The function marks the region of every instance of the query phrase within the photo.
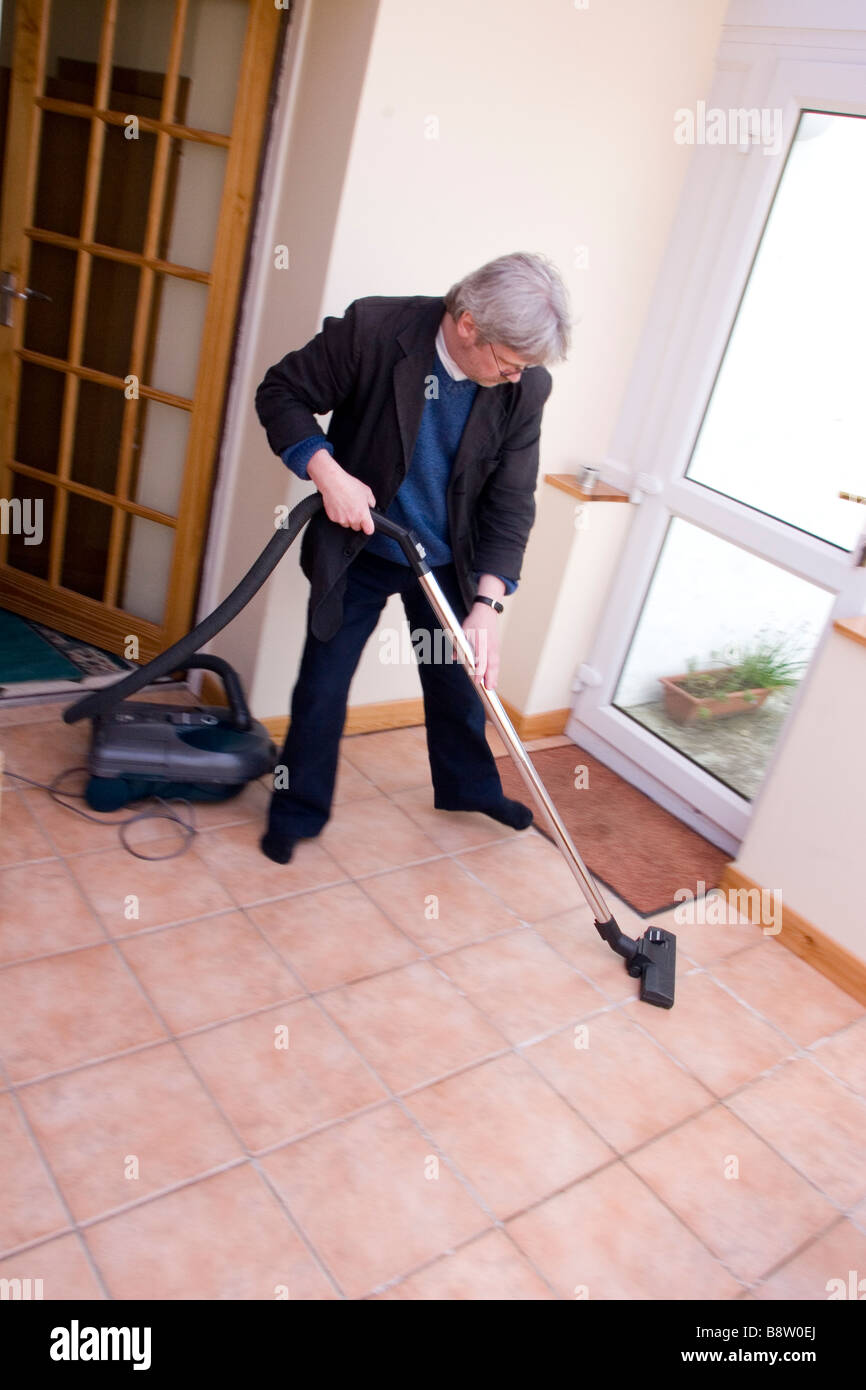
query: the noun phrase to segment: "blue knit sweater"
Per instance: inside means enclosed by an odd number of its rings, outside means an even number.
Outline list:
[[[435,392],[428,393],[409,469],[403,482],[386,513],[389,519],[413,531],[423,543],[430,567],[449,564],[452,559],[446,501],[447,487],[455,455],[476,394],[480,387],[470,379],[456,380],[448,373],[437,352],[434,356]],[[322,435],[307,438],[284,452],[283,459],[287,466],[301,478],[307,480],[306,466],[313,454],[323,447],[333,454],[333,447]],[[367,542],[366,549],[388,560],[407,565],[408,561],[398,543],[376,532]],[[516,580],[500,575],[509,595],[517,588]]]

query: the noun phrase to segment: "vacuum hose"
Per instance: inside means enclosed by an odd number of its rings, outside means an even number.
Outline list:
[[[145,665],[134,670],[119,682],[90,693],[63,712],[64,722],[71,724],[85,718],[93,718],[104,713],[123,700],[160,677],[184,667],[188,659],[227,625],[258,591],[306,524],[323,507],[323,498],[318,491],[304,498],[290,513],[236,587],[213,612],[203,619],[199,625]]]

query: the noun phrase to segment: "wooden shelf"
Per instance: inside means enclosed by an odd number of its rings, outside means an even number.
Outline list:
[[[842,619],[834,621],[834,629],[866,647],[866,615],[855,618]]]
[[[629,494],[602,482],[597,482],[594,488],[590,491],[583,490],[578,483],[576,474],[544,474],[544,482],[549,484],[583,501],[592,502],[629,502]]]

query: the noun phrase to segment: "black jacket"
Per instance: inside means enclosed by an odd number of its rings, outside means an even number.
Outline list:
[[[255,394],[256,409],[271,448],[280,456],[291,446],[322,431],[314,416],[333,411],[327,435],[339,465],[371,486],[378,511],[386,511],[404,479],[411,460],[425,402],[425,390],[434,371],[434,341],[446,307],[440,297],[373,297],[354,300],[342,318],[325,317],[321,331],[305,346],[286,355],[267,371]],[[478,389],[455,457],[447,490],[450,544],[463,598],[469,607],[475,591],[474,573],[497,573],[518,580],[525,548],[534,517],[541,414],[553,384],[549,372],[539,365],[527,371],[519,382]],[[306,527],[301,546],[301,567],[311,583],[310,612],[312,631],[326,641],[340,628],[347,568],[368,537],[332,522],[321,512]]]

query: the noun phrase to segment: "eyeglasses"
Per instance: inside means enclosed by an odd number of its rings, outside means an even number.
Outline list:
[[[508,370],[503,370],[503,367],[499,360],[492,343],[489,343],[498,370],[502,378],[507,380],[514,375],[521,375],[532,364],[515,365],[517,364],[506,364]]]

